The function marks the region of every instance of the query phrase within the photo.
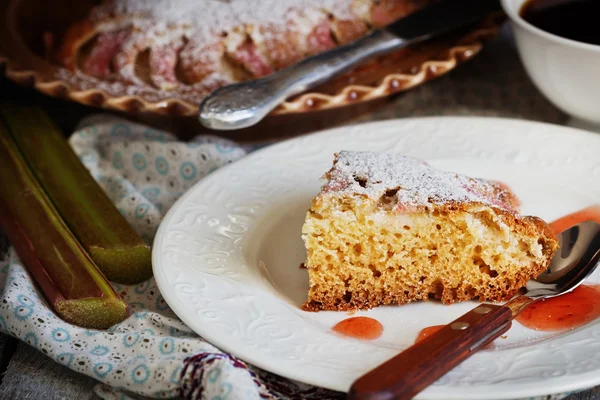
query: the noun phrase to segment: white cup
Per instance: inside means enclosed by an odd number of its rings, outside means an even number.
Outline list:
[[[557,107],[573,117],[569,125],[596,130],[600,130],[600,46],[574,41],[557,36],[537,28],[523,19],[520,14],[520,9],[527,0],[501,0],[503,8],[511,20],[519,54],[527,72],[533,82],[546,98]]]

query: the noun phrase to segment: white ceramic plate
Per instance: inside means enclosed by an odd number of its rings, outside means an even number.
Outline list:
[[[522,211],[551,220],[600,201],[600,136],[564,127],[513,120],[482,118],[424,118],[386,121],[336,129],[284,142],[253,153],[244,159],[213,173],[189,190],[170,210],[161,225],[154,242],[153,259],[155,277],[165,299],[178,316],[197,333],[221,348],[254,365],[292,379],[345,392],[354,379],[412,344],[421,328],[449,322],[476,305],[472,302],[447,306],[432,302],[382,307],[354,314],[372,316],[384,325],[384,334],[375,341],[358,341],[331,333],[331,327],[349,315],[343,312],[304,313],[298,306],[305,300],[308,288],[307,272],[298,266],[306,257],[300,233],[307,206],[320,187],[319,177],[331,166],[333,153],[340,150],[371,150],[400,153],[424,159],[438,167],[507,183],[523,201]],[[584,389],[600,384],[600,323],[562,334],[533,332],[515,323],[505,339],[498,339],[493,349],[476,354],[419,395],[418,399],[497,399],[520,398]],[[591,280],[600,283],[600,273]]]

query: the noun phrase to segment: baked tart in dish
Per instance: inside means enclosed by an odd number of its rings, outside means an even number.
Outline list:
[[[117,81],[136,86],[147,86],[167,92],[179,88],[202,95],[229,83],[262,77],[311,55],[330,49],[364,35],[373,27],[383,26],[424,6],[431,0],[213,0],[196,1],[190,0],[110,0],[92,9],[88,18],[76,23],[68,29],[59,47],[52,52],[60,64],[72,70],[103,81]]]
[[[101,106],[129,112],[150,112],[175,116],[197,116],[199,103],[213,90],[227,84],[262,77],[307,57],[353,40],[378,27],[409,14],[436,0],[134,0],[87,0],[74,4],[64,0],[56,0],[52,5],[36,0],[10,0],[0,5],[0,34],[4,39],[0,44],[0,63],[10,79],[48,94],[95,106]],[[413,87],[441,75],[477,54],[485,41],[497,33],[503,17],[491,16],[480,24],[418,46],[373,59],[309,92],[283,102],[273,114],[300,113],[342,106],[375,99]],[[73,11],[72,16],[63,12],[70,7]]]

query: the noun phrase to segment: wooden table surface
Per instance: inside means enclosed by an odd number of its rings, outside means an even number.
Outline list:
[[[510,117],[564,124],[568,119],[544,99],[530,83],[520,63],[510,33],[505,29],[502,35],[489,44],[478,57],[445,76],[418,88],[369,105],[359,106],[352,109],[303,119],[302,131],[309,131],[352,122],[414,116],[439,115],[466,115]],[[0,335],[0,399],[98,399],[92,390],[97,381],[60,365],[31,347],[11,337]],[[71,131],[79,119],[95,110],[60,100],[47,98],[27,89],[20,88],[0,78],[0,101],[38,104],[46,109],[67,135]],[[567,400],[585,400],[600,399],[600,385],[594,389],[571,395]],[[8,244],[5,238],[0,234],[0,259]],[[233,134],[233,138],[240,140],[252,140],[256,138]],[[198,132],[188,129],[183,135],[190,136]],[[281,135],[281,127],[274,131]],[[274,134],[265,129],[267,136]]]

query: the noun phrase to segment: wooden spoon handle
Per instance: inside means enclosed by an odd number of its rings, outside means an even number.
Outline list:
[[[394,399],[399,400],[410,399],[453,368],[505,332],[510,328],[513,316],[511,311],[508,307],[489,304],[482,304],[396,356],[356,380],[353,384],[347,398],[355,400],[381,400]]]

